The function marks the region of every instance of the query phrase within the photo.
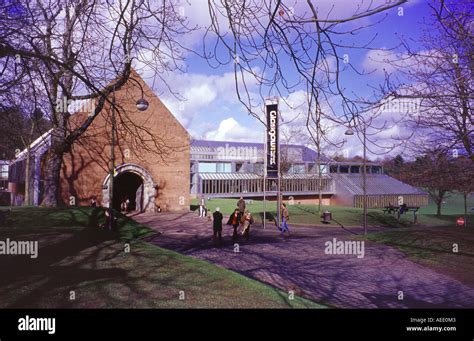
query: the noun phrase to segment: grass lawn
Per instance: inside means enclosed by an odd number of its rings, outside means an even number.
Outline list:
[[[32,259],[28,256],[12,256],[0,255],[0,308],[290,308],[323,308],[323,306],[299,297],[289,301],[287,294],[274,288],[231,271],[218,267],[207,262],[166,250],[144,242],[139,238],[156,232],[125,217],[119,218],[119,230],[114,233],[102,230],[96,226],[103,221],[103,212],[99,209],[77,208],[50,209],[30,207],[14,208],[0,229],[0,241],[11,240],[37,240],[39,245],[38,258]],[[129,244],[131,252],[125,252]],[[70,299],[74,293],[75,299]]]
[[[456,193],[448,193],[445,197],[441,213],[449,215],[453,214],[456,215],[460,215],[460,216],[464,214],[464,200],[462,194]],[[430,197],[429,204],[426,208],[422,210],[427,214],[436,214],[436,205]],[[467,197],[467,201],[468,211],[472,214],[474,214],[474,210],[469,210],[474,207],[474,193]]]
[[[367,239],[373,241],[395,247],[404,253],[412,260],[439,272],[447,274],[474,288],[474,274],[472,270],[474,269],[474,231],[469,227],[418,227],[416,228],[399,229],[383,232],[371,233],[367,235]],[[454,243],[458,245],[458,252],[453,252]]]
[[[457,194],[451,194],[447,199],[443,207],[441,216],[436,216],[436,208],[435,204],[431,202],[427,207],[420,208],[418,215],[418,224],[426,226],[455,226],[456,218],[463,215],[464,206],[461,195]],[[401,217],[400,221],[397,221],[396,215],[384,214],[381,209],[368,209],[368,225],[377,226],[397,227],[401,228],[411,226],[413,222],[413,213],[409,212]],[[291,224],[322,225],[319,215],[317,205],[286,205],[289,209]],[[334,206],[323,206],[322,210],[329,210],[335,220],[345,226],[361,226],[363,222],[362,217],[363,210],[358,208]],[[228,215],[236,208],[237,199],[213,199],[207,201],[207,208],[214,212],[216,207],[220,207],[224,215]],[[247,207],[253,214],[255,219],[260,222],[262,221],[264,208],[263,201],[257,200],[251,200]],[[276,213],[276,202],[267,202],[266,207],[267,217],[273,217]],[[474,211],[470,211],[468,217],[468,227],[474,227]],[[191,209],[197,209],[198,205],[198,199],[193,199],[191,203]],[[468,207],[474,207],[474,196],[468,197]]]

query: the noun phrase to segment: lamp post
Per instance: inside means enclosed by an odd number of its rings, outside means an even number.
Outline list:
[[[109,178],[109,205],[108,209],[109,221],[108,227],[111,231],[113,228],[114,215],[113,212],[113,194],[114,186],[115,164],[115,135],[116,131],[115,108],[116,101],[115,94],[116,89],[114,85],[112,95],[112,102],[111,125],[111,142]],[[136,102],[136,106],[137,110],[142,111],[148,110],[149,103],[144,99],[143,88],[142,90],[142,97]]]
[[[364,122],[362,130],[363,140],[363,163],[362,178],[363,200],[363,217],[364,235],[368,234],[367,233],[367,196],[366,173],[366,158],[367,154],[366,141],[366,126]],[[345,135],[350,136],[354,135],[354,132],[350,127],[346,130]]]

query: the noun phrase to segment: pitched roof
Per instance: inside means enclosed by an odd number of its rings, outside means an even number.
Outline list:
[[[367,174],[366,181],[367,195],[396,195],[419,194],[426,194],[426,193],[417,188],[402,182],[385,174]],[[331,177],[336,181],[337,188],[341,187],[353,195],[363,195],[363,183],[361,174],[349,174],[331,173]]]
[[[215,151],[215,149],[222,147],[248,148],[256,148],[263,151],[264,147],[264,143],[254,142],[246,142],[224,141],[215,141],[199,139],[193,139],[191,142],[191,150],[209,152]],[[293,148],[302,150],[302,162],[315,162],[317,158],[317,152],[303,145],[289,144],[281,144],[282,149],[289,148]],[[321,154],[321,162],[331,162],[332,160],[328,158]]]
[[[51,140],[51,134],[53,129],[50,129],[35,140],[30,144],[30,153],[33,154],[42,147],[46,145],[49,149],[49,145]],[[21,160],[26,157],[27,150],[26,148],[19,153],[18,153],[14,161],[12,162],[15,162]]]

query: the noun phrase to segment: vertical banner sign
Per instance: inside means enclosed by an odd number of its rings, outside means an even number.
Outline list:
[[[267,178],[278,178],[279,152],[278,147],[279,149],[278,138],[279,140],[278,123],[278,104],[266,104],[267,128]]]

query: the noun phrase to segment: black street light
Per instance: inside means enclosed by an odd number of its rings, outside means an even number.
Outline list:
[[[115,86],[113,87],[112,104],[111,127],[111,155],[110,159],[109,180],[109,201],[108,214],[109,222],[108,226],[109,230],[113,230],[113,223],[114,219],[113,210],[113,188],[115,168],[115,133],[116,129],[115,112]],[[141,89],[142,93],[142,98],[136,102],[136,106],[137,110],[141,111],[145,111],[149,107],[149,103],[144,98],[143,88]],[[129,80],[134,80],[141,86],[135,79],[129,78]]]
[[[345,133],[345,135],[351,136],[355,134],[354,133],[352,129],[350,128],[348,128]]]
[[[149,103],[143,98],[142,98],[136,102],[136,106],[139,111],[144,111],[148,109]]]

